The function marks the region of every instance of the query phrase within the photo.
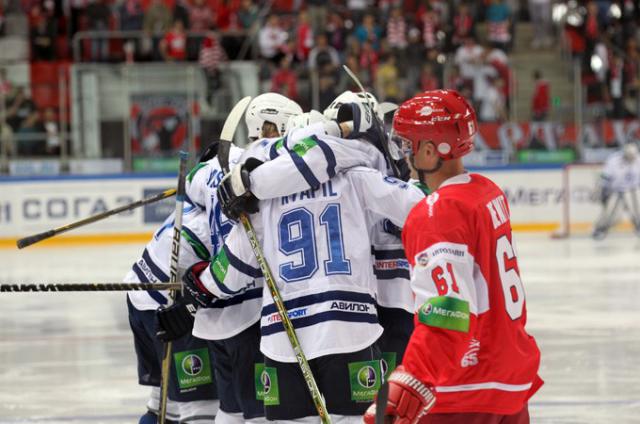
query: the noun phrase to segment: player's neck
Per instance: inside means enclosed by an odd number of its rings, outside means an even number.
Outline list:
[[[436,172],[426,175],[426,181],[429,189],[433,191],[438,189],[442,184],[445,181],[451,178],[464,173],[465,172],[462,160],[458,159],[454,159],[452,160],[444,161],[440,169]]]

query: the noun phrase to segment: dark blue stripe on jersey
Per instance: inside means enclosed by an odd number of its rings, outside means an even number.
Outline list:
[[[323,152],[327,161],[327,173],[330,179],[336,175],[336,166],[337,164],[334,152],[324,141],[322,141],[316,136],[312,135],[311,137],[317,144]]]
[[[145,249],[142,256],[143,259],[149,267],[154,276],[161,282],[169,282],[170,278],[156,265],[150,257],[147,249]]]
[[[327,301],[343,301],[375,304],[375,301],[372,296],[368,294],[345,291],[339,291],[331,291],[308,295],[289,300],[284,302],[285,308],[290,310]],[[266,306],[262,310],[262,316],[266,316],[278,311],[274,303]]]
[[[392,269],[379,270],[374,267],[374,274],[378,280],[389,280],[398,278],[410,280],[410,272],[408,269],[404,269],[400,268]]]
[[[263,292],[263,288],[256,288],[247,291],[239,295],[233,297],[229,299],[219,299],[212,303],[208,308],[220,309],[231,306],[240,304],[246,301],[261,298]]]
[[[327,311],[307,317],[293,319],[292,321],[294,328],[301,328],[314,325],[326,321],[342,321],[351,322],[378,323],[378,319],[377,315],[373,314],[358,313],[343,311]],[[279,332],[284,332],[283,323],[279,322],[261,328],[261,332],[262,336],[267,336]]]
[[[200,244],[202,249],[204,249],[208,254],[208,250],[206,246],[199,238],[196,234],[187,227],[183,225],[182,230],[183,231],[188,234],[188,236],[192,238],[196,243]],[[195,254],[201,259],[205,261],[211,260],[210,256],[203,256],[201,255],[201,251],[193,246],[191,246]]]
[[[148,290],[147,293],[150,297],[160,304],[164,305],[167,304],[167,298],[160,293],[156,291]],[[136,274],[140,282],[145,283],[150,283],[147,277],[144,273],[139,267],[137,263],[134,263],[133,268],[134,273]]]
[[[405,253],[403,249],[398,249],[380,250],[372,249],[372,252],[376,260],[377,259],[406,259]]]
[[[255,268],[244,262],[237,257],[230,251],[226,245],[224,245],[223,249],[225,252],[230,265],[239,271],[249,276],[254,278],[258,278],[262,277],[262,272],[259,268]]]
[[[278,155],[277,148],[277,142],[275,142],[271,145],[269,154],[270,160],[271,160],[275,159]]]
[[[292,160],[294,164],[298,170],[302,175],[309,186],[314,190],[318,189],[320,187],[321,183],[320,183],[304,160],[294,151],[290,151],[289,153]]]

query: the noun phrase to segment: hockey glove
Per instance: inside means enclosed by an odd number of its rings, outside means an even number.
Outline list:
[[[218,154],[219,140],[214,140],[214,141],[210,143],[208,147],[204,150],[200,156],[199,161],[201,163],[209,161],[209,160],[214,158]]]
[[[187,302],[195,305],[199,307],[208,307],[216,298],[211,292],[210,293],[200,279],[201,273],[209,266],[210,262],[206,261],[201,261],[190,267],[185,273],[182,279],[184,285],[183,286],[184,291],[183,294]]]
[[[245,213],[250,214],[255,213],[259,211],[258,200],[250,191],[250,172],[264,162],[254,158],[248,158],[245,163],[235,166],[221,181],[217,189],[217,196],[222,210],[225,215],[231,219],[238,220],[241,214]]]
[[[428,412],[434,404],[436,399],[432,389],[420,381],[414,376],[405,370],[402,365],[393,371],[388,380],[389,390],[388,401],[385,410],[385,417],[391,417],[394,424],[417,424]],[[364,422],[367,424],[375,424],[375,417],[376,403],[374,402],[367,410],[364,415]]]
[[[158,339],[166,343],[177,339],[187,334],[190,334],[193,328],[194,320],[194,316],[197,309],[195,305],[186,298],[182,296],[176,299],[174,303],[168,306],[162,306],[156,311],[157,325],[156,335]]]

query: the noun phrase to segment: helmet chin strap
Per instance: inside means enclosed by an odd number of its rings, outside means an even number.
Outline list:
[[[444,162],[441,157],[438,157],[438,161],[436,165],[432,168],[428,169],[418,168],[415,164],[415,156],[412,154],[410,158],[412,166],[418,172],[419,181],[423,184],[428,186],[426,179],[426,175],[434,173],[438,171],[442,166]]]

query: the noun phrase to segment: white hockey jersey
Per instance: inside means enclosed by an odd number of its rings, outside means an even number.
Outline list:
[[[631,161],[628,161],[624,158],[622,150],[611,155],[605,162],[601,176],[602,182],[607,189],[613,192],[625,192],[640,188],[640,156],[638,156]]]
[[[173,240],[174,213],[167,218],[162,226],[156,231],[151,240],[146,246],[140,258],[133,264],[132,268],[124,278],[124,282],[135,283],[143,282],[148,283],[168,282],[170,274],[171,253]],[[212,248],[208,221],[205,213],[187,203],[184,208],[178,269],[180,273],[197,262],[209,260]],[[155,310],[161,305],[166,305],[168,297],[167,291],[160,290],[158,291],[134,291],[128,292],[128,297],[135,308],[139,310]]]
[[[315,190],[310,190],[260,202],[260,212],[252,217],[253,223],[303,348],[309,359],[331,354],[356,351],[370,345],[380,336],[382,329],[378,323],[375,307],[376,279],[373,271],[371,255],[372,235],[376,223],[387,217],[398,226],[402,226],[411,208],[424,197],[421,191],[413,186],[369,168],[358,167],[338,174]],[[259,268],[243,229],[239,225],[231,231],[222,250],[200,277],[207,288],[218,297],[231,299],[253,288],[253,279]],[[265,287],[261,317],[261,351],[269,357],[282,362],[292,362],[296,360],[271,297]]]

